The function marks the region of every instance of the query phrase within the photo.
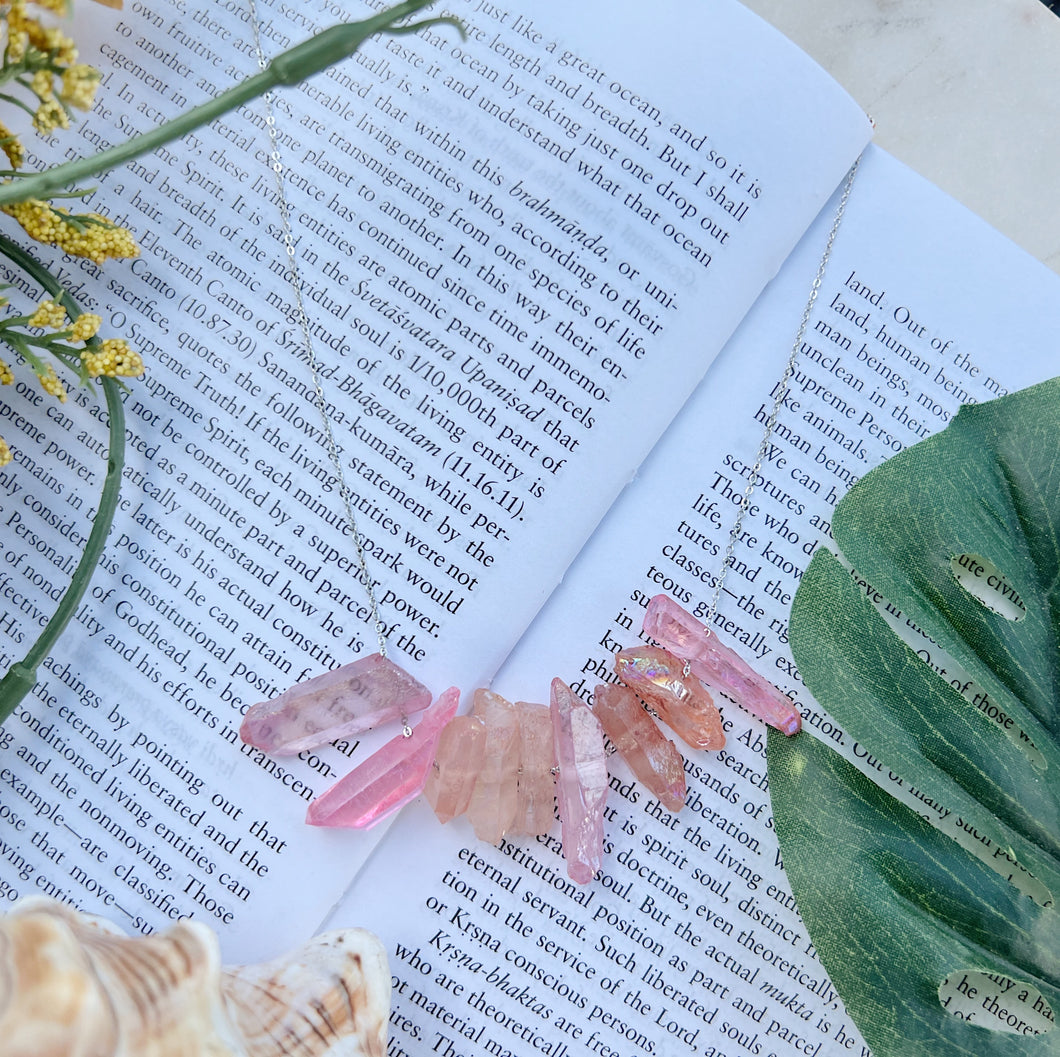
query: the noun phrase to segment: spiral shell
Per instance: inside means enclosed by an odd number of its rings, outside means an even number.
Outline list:
[[[20,901],[0,922],[0,1039],[5,1057],[384,1057],[390,994],[390,974],[380,941],[370,933],[356,928],[322,934],[292,954],[261,965],[221,968],[217,937],[208,927],[192,920],[181,921],[165,933],[131,938],[102,919],[85,915],[53,900],[33,898]]]

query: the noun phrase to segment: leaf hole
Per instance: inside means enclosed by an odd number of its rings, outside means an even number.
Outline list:
[[[949,974],[938,988],[939,1002],[950,1014],[963,1020],[991,1030],[1023,1036],[1036,1036],[1044,1034],[1054,1028],[1054,1013],[1049,1003],[1033,985],[1002,975],[973,970],[959,970]]]
[[[1004,878],[1019,891],[1041,907],[1048,908],[1054,905],[1053,896],[1048,887],[1032,874],[1008,851],[977,830],[973,824],[956,815],[940,823],[938,828],[952,837],[963,847]]]
[[[961,587],[987,609],[1011,621],[1021,621],[1026,615],[1026,607],[1016,590],[1001,571],[989,559],[973,554],[959,554],[950,559],[951,571]]]

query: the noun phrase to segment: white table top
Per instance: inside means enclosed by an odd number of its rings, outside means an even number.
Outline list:
[[[1060,270],[1060,20],[1037,0],[744,0],[748,7],[769,21],[823,65],[859,102],[877,123],[876,142],[954,197],[1056,271]]]

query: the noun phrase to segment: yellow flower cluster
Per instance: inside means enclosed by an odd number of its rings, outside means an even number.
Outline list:
[[[57,330],[63,327],[67,319],[66,311],[63,306],[52,300],[46,300],[41,302],[35,311],[27,320],[27,326]]]
[[[33,116],[33,127],[39,134],[48,135],[57,128],[69,129],[69,120],[66,110],[53,91],[54,76],[50,71],[41,69],[35,73],[31,83],[32,90],[39,100],[39,104]]]
[[[38,0],[33,6],[25,0],[0,0],[0,29],[6,29],[6,41],[2,49],[2,73],[4,81],[15,80],[24,85],[29,74],[29,87],[38,100],[33,115],[33,127],[39,134],[48,135],[56,129],[69,127],[69,107],[87,110],[92,107],[99,80],[98,72],[89,65],[77,63],[77,49],[72,39],[56,26],[44,24],[39,16],[43,11],[65,16],[69,6],[66,0]],[[4,149],[16,170],[19,166],[5,145]]]
[[[39,199],[29,199],[23,202],[0,207],[17,221],[31,238],[56,247],[68,253],[89,259],[98,264],[109,258],[129,258],[138,256],[139,249],[131,233],[126,229],[115,225],[99,214],[94,213],[81,217],[71,217],[68,210]]]
[[[56,331],[54,337],[32,341],[26,333],[21,336],[21,345],[36,344],[62,359],[69,366],[74,366],[79,356],[82,378],[113,377],[138,377],[144,373],[142,357],[123,339],[108,338],[76,350],[71,345],[90,342],[96,335],[102,323],[101,317],[93,313],[82,313],[70,324],[65,307],[56,300],[44,299],[31,314],[14,321],[28,327]],[[52,367],[44,365],[35,352],[30,358],[42,388],[62,401],[66,401],[66,390]],[[10,384],[14,377],[7,364],[0,359],[0,384]]]
[[[67,16],[70,0],[0,0],[0,82],[32,92],[27,105],[12,99],[32,114],[33,129],[44,135],[70,127],[71,109],[91,110],[99,82],[98,70],[78,61],[75,43],[53,22],[52,15]],[[101,377],[123,378],[140,376],[145,368],[141,357],[124,339],[95,339],[102,321],[99,315],[84,312],[71,322],[59,299],[46,299],[31,313],[0,322],[0,337],[33,369],[43,390],[63,402],[68,398],[66,388],[49,359],[79,373],[81,379]],[[140,251],[131,233],[97,213],[79,214],[39,199],[30,199],[0,207],[0,211],[15,219],[30,238],[100,264],[109,259],[137,257]],[[1,179],[19,179],[26,156],[18,135],[0,121],[0,171],[5,157],[9,167]],[[0,358],[0,385],[11,385],[15,378],[9,364]],[[9,444],[0,436],[0,468],[14,459]],[[100,0],[110,6],[121,7],[121,0]],[[0,306],[8,303],[0,293]]]
[[[44,391],[50,395],[54,396],[61,402],[65,402],[67,398],[66,388],[58,377],[53,367],[49,364],[38,375],[39,382]]]
[[[81,354],[82,363],[89,377],[107,376],[112,377],[138,377],[144,373],[144,365],[142,359],[138,353],[131,349],[125,339],[105,339],[96,347],[87,347]]]
[[[56,27],[43,25],[36,12],[31,12],[27,0],[10,0],[7,7],[8,46],[4,56],[8,62],[18,62],[25,56],[28,45],[45,55],[58,65],[68,65],[76,61],[77,51],[74,42]],[[62,16],[68,14],[69,6],[64,0],[36,0],[34,7]]]
[[[22,145],[17,136],[4,124],[0,121],[0,148],[7,157],[12,169],[18,170],[22,166],[24,159],[24,153]]]
[[[86,64],[73,64],[62,73],[60,99],[68,105],[86,111],[92,108],[100,76],[95,68]]]
[[[95,336],[102,322],[100,315],[89,313],[82,313],[74,323],[70,332],[70,340],[76,342],[83,342]]]

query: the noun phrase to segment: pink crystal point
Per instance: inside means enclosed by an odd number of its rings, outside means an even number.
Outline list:
[[[497,846],[513,824],[516,812],[519,757],[519,729],[515,706],[500,695],[485,689],[475,691],[474,714],[485,723],[486,737],[483,763],[474,784],[467,812],[477,838]]]
[[[747,710],[787,735],[795,734],[801,729],[801,717],[795,704],[790,698],[748,666],[740,656],[720,642],[718,637],[668,596],[661,594],[651,599],[647,607],[643,627],[644,632],[667,649],[689,662],[692,672],[716,691],[730,697]]]
[[[711,697],[696,679],[684,676],[684,662],[665,650],[651,647],[621,650],[615,657],[615,670],[621,680],[649,704],[669,727],[693,748],[710,750],[723,748],[725,741],[720,715]]]
[[[459,703],[460,693],[456,687],[446,690],[424,714],[409,738],[399,733],[310,804],[306,817],[307,824],[328,827],[369,828],[414,799],[423,789],[434,758],[441,732],[454,716]]]
[[[555,761],[550,711],[542,705],[518,701],[515,706],[518,720],[520,749],[515,822],[510,832],[532,836],[547,834],[554,821],[555,781],[552,771]]]
[[[551,683],[551,720],[558,773],[556,791],[561,823],[563,849],[569,876],[579,884],[589,883],[600,869],[603,856],[603,815],[608,785],[608,778],[602,728],[591,710],[558,678]]]
[[[253,705],[247,712],[240,730],[241,740],[267,753],[289,755],[362,732],[383,722],[400,719],[421,711],[431,703],[431,695],[428,689],[390,660],[376,653],[296,685],[272,700]]]
[[[427,778],[425,795],[440,822],[444,824],[465,812],[469,804],[476,778],[482,768],[484,758],[486,738],[485,726],[481,718],[471,715],[461,715],[453,718],[441,733],[434,761]]]
[[[596,687],[593,696],[593,712],[617,750],[637,777],[669,811],[676,813],[685,805],[686,785],[683,759],[673,742],[663,736],[633,691],[623,686],[604,684]]]

